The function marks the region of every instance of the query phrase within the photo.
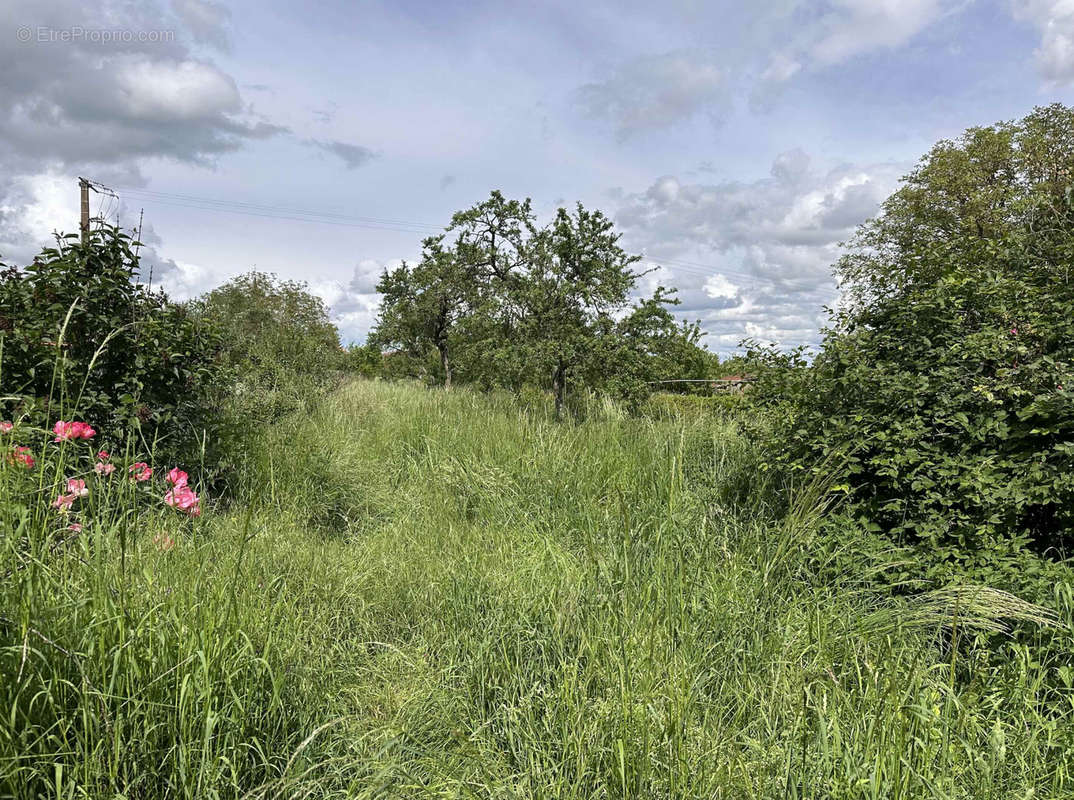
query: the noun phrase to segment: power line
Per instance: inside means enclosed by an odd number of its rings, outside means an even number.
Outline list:
[[[261,218],[303,222],[344,227],[394,231],[422,235],[432,235],[443,231],[443,227],[423,222],[352,215],[283,206],[210,198],[131,187],[120,190],[148,203],[196,210],[221,212]],[[679,272],[704,277],[721,276],[760,283],[796,291],[812,291],[818,288],[816,284],[800,278],[773,278],[689,260],[666,258],[660,259],[645,257],[645,261]]]
[[[767,283],[776,287],[800,291],[812,291],[818,288],[817,284],[802,278],[777,278],[752,274],[710,264],[707,268],[693,265],[697,262],[684,262],[674,259],[661,259],[653,257],[645,257],[645,261],[657,266],[665,266],[676,271],[703,277],[713,277],[720,276],[741,279],[763,283]]]
[[[441,228],[425,223],[349,215],[287,207],[215,199],[137,189],[123,189],[125,193],[157,204],[211,211],[220,211],[257,217],[311,222],[341,226],[393,230],[409,233],[426,234],[439,232]]]

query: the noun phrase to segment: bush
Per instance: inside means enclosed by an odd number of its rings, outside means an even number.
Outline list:
[[[274,275],[251,271],[204,295],[194,304],[199,316],[218,330],[224,341],[224,357],[236,376],[233,404],[241,417],[270,420],[299,409],[336,384],[348,362],[353,362],[341,347],[337,330],[330,320],[323,300],[309,293],[307,285],[301,282],[279,280]]]
[[[0,405],[2,416],[42,427],[57,419],[81,418],[115,438],[107,446],[121,450],[119,440],[134,436],[133,449],[154,450],[163,458],[188,463],[213,462],[213,454],[204,452],[224,423],[217,410],[228,387],[227,370],[220,358],[221,341],[217,332],[184,307],[137,282],[138,262],[130,237],[114,227],[91,232],[85,244],[73,235],[58,237],[56,247],[43,250],[26,269],[4,268],[0,273],[0,371],[3,389]]]
[[[930,560],[935,578],[968,572],[998,581],[997,565],[1014,565],[1025,546],[1063,551],[1069,546],[1074,513],[1074,287],[1068,275],[1074,248],[1074,208],[1070,178],[1074,173],[1074,110],[1055,106],[1038,110],[1020,122],[972,129],[956,142],[941,142],[925,157],[875,219],[864,225],[838,269],[849,292],[812,367],[769,359],[754,393],[755,402],[780,408],[786,422],[777,429],[778,461],[792,470],[829,470],[833,453],[845,454],[849,513],[873,530],[918,547]]]

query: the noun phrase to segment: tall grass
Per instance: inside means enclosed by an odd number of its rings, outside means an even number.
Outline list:
[[[831,577],[842,544],[817,535],[825,486],[782,498],[749,471],[749,447],[729,421],[701,414],[632,418],[595,403],[583,423],[554,423],[544,408],[524,408],[511,398],[356,381],[308,414],[265,430],[248,455],[241,503],[193,522],[170,515],[126,517],[58,552],[39,548],[0,588],[0,796],[30,797],[1011,798],[1071,796],[1074,783],[1072,584],[1059,580],[1047,609],[977,586],[896,601],[861,578],[879,562]],[[0,477],[0,505],[19,506],[7,467]],[[7,570],[21,534],[6,530]],[[163,531],[177,543],[165,553],[152,540]],[[1018,626],[1018,638],[996,635],[1003,625]]]

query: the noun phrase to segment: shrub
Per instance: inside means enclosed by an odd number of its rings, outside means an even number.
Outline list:
[[[280,280],[275,276],[255,271],[240,276],[203,296],[194,304],[199,315],[222,335],[224,357],[236,376],[234,403],[242,417],[269,420],[298,409],[336,384],[349,359],[340,345],[338,332],[329,319],[324,301],[309,292],[305,283]]]
[[[848,292],[812,368],[769,360],[753,399],[787,413],[775,439],[783,449],[775,458],[794,471],[830,469],[830,453],[845,452],[849,512],[867,526],[926,552],[938,577],[969,570],[989,579],[997,563],[1015,563],[1022,548],[1067,548],[1074,519],[1074,288],[1069,273],[1074,247],[1074,208],[1071,185],[1074,168],[1074,110],[1052,105],[1017,122],[969,130],[959,141],[938,143],[884,205],[880,216],[864,225],[838,268]]]
[[[6,267],[0,273],[0,368],[4,396],[0,398],[0,411],[7,420],[20,418],[41,428],[50,420],[76,416],[120,439],[135,436],[137,449],[155,449],[162,458],[197,463],[204,460],[206,443],[214,440],[223,422],[216,410],[228,385],[226,369],[219,357],[221,344],[218,334],[184,306],[171,303],[162,292],[153,292],[137,281],[138,261],[130,237],[114,227],[91,232],[85,244],[73,235],[58,237],[56,248],[47,248],[25,269]]]

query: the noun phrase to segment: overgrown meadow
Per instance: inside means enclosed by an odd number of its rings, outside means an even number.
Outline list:
[[[371,344],[343,350],[323,304],[302,285],[251,272],[191,303],[177,304],[141,283],[135,242],[116,229],[60,239],[29,266],[0,272],[0,796],[16,798],[967,798],[1074,797],[1074,572],[1068,559],[1074,422],[1069,262],[1074,249],[1074,110],[1055,106],[936,145],[837,264],[848,295],[815,357],[757,347],[723,365],[668,313],[668,291],[628,308],[632,262],[604,215],[579,208],[539,230],[528,205],[494,193],[425,244],[422,264],[384,274],[387,301]],[[743,394],[653,392],[655,380],[710,380],[724,373],[752,378]]]
[[[1069,580],[1057,581],[1045,608],[995,590],[965,586],[895,598],[871,586],[867,572],[832,574],[844,546],[818,534],[824,507],[817,486],[772,503],[747,470],[751,447],[728,421],[694,414],[636,418],[595,403],[584,423],[556,423],[551,408],[520,408],[513,397],[431,392],[418,386],[359,381],[347,384],[308,415],[263,430],[235,507],[185,514],[162,501],[165,479],[150,492],[118,473],[88,484],[95,515],[76,540],[57,548],[54,532],[67,518],[44,502],[21,523],[28,550],[8,546],[3,597],[2,792],[19,797],[348,797],[432,796],[633,797],[1063,797],[1071,787],[1074,598]],[[9,516],[26,468],[4,467],[5,514]],[[756,502],[734,502],[743,483],[754,489]],[[68,443],[41,457],[62,458]],[[995,632],[1017,624],[1017,638]]]

